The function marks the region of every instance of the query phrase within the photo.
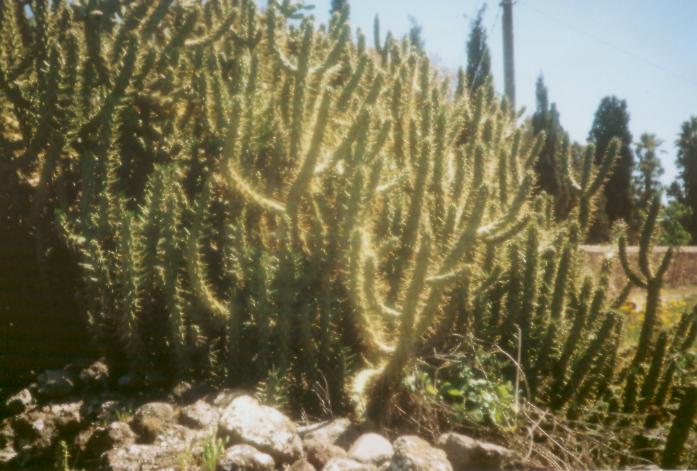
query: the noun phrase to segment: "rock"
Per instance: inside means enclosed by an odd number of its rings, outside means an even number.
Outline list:
[[[370,464],[363,463],[347,458],[336,458],[329,461],[322,469],[322,471],[377,471],[377,469],[374,465]]]
[[[214,407],[221,409],[223,409],[229,406],[233,400],[241,396],[247,395],[238,390],[228,389],[224,389],[219,392],[212,398],[211,402]]]
[[[346,418],[338,418],[333,420],[304,426],[299,429],[299,433],[303,439],[307,440],[311,439],[336,445],[346,449],[356,440],[360,434],[359,428]]]
[[[477,440],[465,435],[454,433],[447,433],[440,436],[437,443],[438,447],[444,450],[453,466],[456,471],[471,469],[502,469],[506,463],[514,458],[514,453],[509,449],[493,444]]]
[[[154,445],[131,444],[127,446],[118,448],[110,451],[105,454],[105,462],[104,469],[111,471],[130,471],[134,470],[145,471],[158,471],[163,470],[172,471],[179,469],[178,464],[185,449],[170,449]]]
[[[83,405],[82,401],[75,402],[49,405],[41,408],[41,412],[45,414],[53,423],[58,432],[64,435],[72,435],[78,432],[82,422],[81,411]]]
[[[5,448],[0,447],[0,469],[5,469],[5,468],[9,469],[13,462],[17,457],[18,455],[14,448],[10,446],[3,447]]]
[[[185,381],[180,381],[170,390],[169,397],[172,402],[183,404],[190,404],[198,400],[203,399],[213,394],[214,390],[209,384],[201,383],[191,384]]]
[[[24,412],[34,405],[34,399],[29,389],[25,388],[8,398],[5,402],[5,411],[11,415],[16,415]]]
[[[14,430],[9,420],[6,420],[0,423],[0,449],[1,449],[7,446],[11,446],[14,444],[15,434]]]
[[[453,467],[448,460],[444,451],[433,447],[426,441],[416,436],[402,436],[395,441],[393,445],[394,449],[394,455],[388,469],[390,471],[453,471]]]
[[[105,388],[108,384],[109,378],[109,367],[102,361],[95,361],[80,372],[79,376],[80,382],[88,388],[95,389]]]
[[[211,394],[216,394],[216,390],[211,385],[204,383],[198,383],[192,384],[186,381],[178,381],[170,390],[168,396],[169,401],[180,404],[191,404],[202,399],[210,399]],[[206,400],[210,405],[212,401]],[[224,405],[230,404],[229,402]]]
[[[104,400],[97,397],[86,399],[83,406],[82,413],[83,415],[91,420],[103,422],[107,422],[113,416],[120,405],[118,401],[110,400]]]
[[[82,402],[69,403],[48,405],[13,417],[11,421],[16,443],[21,448],[35,445],[39,449],[52,446],[53,440],[59,438],[66,438],[78,432],[81,421],[80,410]]]
[[[169,424],[173,423],[175,415],[175,411],[170,404],[162,402],[152,402],[143,405],[136,410],[132,422],[133,429],[140,437],[143,443],[153,443],[157,437]]]
[[[327,441],[324,441],[317,438],[309,438],[304,440],[303,441],[303,446],[308,460],[311,464],[320,469],[329,461],[334,458],[345,458],[347,455],[346,451],[342,448]]]
[[[292,464],[287,470],[288,471],[316,471],[316,469],[308,460],[302,459],[301,459]]]
[[[112,449],[103,455],[104,469],[112,471],[127,471],[136,470],[143,471],[192,469],[182,464],[200,451],[199,443],[206,437],[205,432],[196,431],[174,424],[158,435],[154,443],[150,444],[131,444]]]
[[[135,444],[136,436],[129,426],[129,425],[123,422],[113,422],[106,426],[98,426],[91,434],[85,445],[84,450],[85,454],[90,457],[99,457],[104,453],[112,449],[128,445]]]
[[[59,440],[70,441],[79,429],[81,422],[80,412],[81,402],[55,404],[33,409],[8,419],[0,424],[0,464],[15,469],[22,469],[29,465],[34,465],[42,460],[52,459],[55,447]]]
[[[348,452],[349,458],[364,463],[371,463],[377,465],[390,460],[394,453],[392,445],[387,439],[380,435],[375,433],[367,433],[360,436],[352,445]]]
[[[170,392],[170,396],[173,401],[181,402],[185,400],[185,397],[189,394],[193,387],[190,382],[184,381],[178,381],[172,388]]]
[[[179,423],[191,428],[202,429],[207,429],[217,425],[219,414],[217,410],[203,400],[198,400],[197,402],[181,409],[179,416]]]
[[[37,377],[37,387],[39,395],[48,398],[59,398],[64,397],[73,392],[74,386],[74,381],[70,374],[63,370],[59,370],[46,370]]]
[[[301,441],[294,423],[283,414],[275,409],[259,404],[256,399],[244,395],[235,398],[223,411],[218,427],[218,435],[231,438],[231,443],[242,443],[254,446],[261,451],[269,454],[280,463],[291,463],[302,457],[303,453]]]
[[[275,467],[274,459],[270,455],[263,453],[251,446],[242,444],[233,446],[227,449],[217,464],[216,471],[273,471]]]
[[[14,450],[17,454],[13,459],[13,466],[22,467],[37,461],[47,459],[51,456],[54,443],[56,442],[58,435],[58,431],[56,425],[51,416],[47,415],[45,411],[39,409],[35,409],[26,413],[16,416],[12,418],[12,424],[15,434],[15,443]]]

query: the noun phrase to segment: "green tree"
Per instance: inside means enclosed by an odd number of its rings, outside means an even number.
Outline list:
[[[636,206],[638,210],[646,211],[654,197],[658,193],[662,191],[663,187],[659,180],[664,171],[658,155],[663,152],[660,148],[663,142],[653,134],[643,133],[640,137],[639,141],[635,146],[635,151],[637,159],[637,167],[634,179],[634,185],[636,197]]]
[[[665,207],[661,221],[660,245],[673,245],[677,246],[690,244],[691,235],[685,228],[682,222],[690,218],[692,211],[688,206],[674,198],[671,198]]]
[[[331,3],[330,11],[330,15],[332,15],[337,12],[341,11],[344,7],[349,5],[349,1],[347,0],[332,0]]]
[[[678,151],[676,164],[678,168],[678,183],[672,192],[676,199],[692,210],[684,219],[684,226],[690,234],[692,243],[697,243],[697,115],[684,122],[677,143]]]
[[[632,176],[634,165],[634,158],[631,146],[632,142],[632,136],[629,130],[629,115],[626,101],[613,96],[603,98],[596,112],[593,124],[589,134],[589,141],[596,146],[596,164],[600,164],[600,159],[604,156],[612,138],[616,137],[620,139],[621,143],[618,159],[604,187],[604,198],[599,199],[599,209],[596,220],[589,234],[589,239],[594,242],[603,242],[609,239],[609,228],[614,222],[619,220],[632,221],[634,208],[632,189]]]
[[[569,201],[569,193],[562,177],[560,161],[560,153],[564,150],[565,144],[568,140],[568,135],[561,126],[558,110],[555,103],[549,103],[547,87],[541,74],[536,83],[537,108],[532,117],[532,127],[535,134],[545,131],[545,141],[535,166],[539,188],[553,196],[555,203],[556,218],[562,218],[568,213]]]
[[[424,51],[425,46],[425,42],[422,36],[422,27],[417,21],[415,17],[409,15],[410,29],[408,35],[411,43],[416,49],[420,51]]]
[[[467,45],[467,64],[466,73],[470,89],[474,90],[487,83],[491,75],[491,58],[489,48],[487,44],[487,34],[483,24],[483,15],[485,8],[483,7],[479,11],[475,19],[472,23],[471,29]]]

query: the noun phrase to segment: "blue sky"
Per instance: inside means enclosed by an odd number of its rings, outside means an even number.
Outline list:
[[[670,182],[675,174],[675,141],[682,122],[697,114],[697,0],[518,0],[514,8],[514,20],[517,104],[532,112],[535,106],[534,84],[541,72],[549,88],[550,100],[557,103],[563,125],[575,140],[585,142],[596,109],[603,96],[614,95],[627,100],[631,117],[630,128],[636,142],[642,132],[652,132],[665,141],[662,159],[666,172],[663,181]],[[397,37],[405,34],[410,26],[408,15],[414,16],[421,25],[427,51],[445,67],[455,70],[466,63],[465,45],[471,20],[481,5],[487,4],[484,23],[488,31],[494,78],[497,87],[501,92],[503,78],[500,6],[498,0],[350,0],[352,26],[361,28],[372,41],[372,26],[375,15],[379,15],[383,32],[390,29]],[[326,21],[331,0],[306,0],[317,7],[313,13],[322,22]]]

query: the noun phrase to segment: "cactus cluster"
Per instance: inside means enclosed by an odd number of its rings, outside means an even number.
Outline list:
[[[552,201],[538,194],[533,167],[544,138],[518,122],[515,112],[488,87],[470,88],[462,71],[454,83],[405,39],[381,38],[377,21],[371,48],[362,32],[350,30],[347,6],[322,27],[291,1],[271,1],[262,12],[253,0],[172,1],[32,1],[30,16],[21,2],[3,0],[0,15],[0,103],[6,111],[0,122],[0,170],[28,182],[38,254],[50,249],[50,234],[59,234],[83,271],[81,296],[95,342],[115,366],[141,373],[164,366],[177,377],[207,376],[242,385],[282,376],[299,408],[355,405],[375,420],[389,420],[390,406],[410,365],[430,352],[469,339],[500,347],[519,362],[532,399],[572,418],[595,411],[589,404],[607,402],[610,417],[619,404],[618,387],[624,390],[624,410],[654,410],[669,403],[679,355],[689,349],[697,332],[697,315],[685,315],[682,327],[653,341],[662,280],[670,255],[655,271],[648,260],[659,203],[654,204],[642,237],[639,275],[628,267],[624,238],[620,239],[620,259],[632,283],[648,291],[647,314],[632,365],[624,365],[620,349],[622,319],[609,295],[610,258],[594,280],[579,262],[579,247],[592,221],[593,204],[616,159],[616,141],[596,168],[592,147],[581,156],[567,154],[565,170],[577,204],[568,221],[555,221]],[[654,413],[645,426],[666,421]]]

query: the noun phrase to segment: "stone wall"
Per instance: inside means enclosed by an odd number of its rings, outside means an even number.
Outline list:
[[[697,287],[697,246],[684,246],[676,248],[673,260],[664,280],[665,288],[676,288]],[[604,257],[613,251],[616,259],[613,265],[611,283],[613,289],[619,290],[627,280],[617,257],[617,247],[608,245],[586,245],[581,247],[589,273],[598,274]],[[628,250],[629,264],[638,271],[638,246],[630,246]],[[668,247],[655,247],[653,257],[654,265],[659,264]]]

